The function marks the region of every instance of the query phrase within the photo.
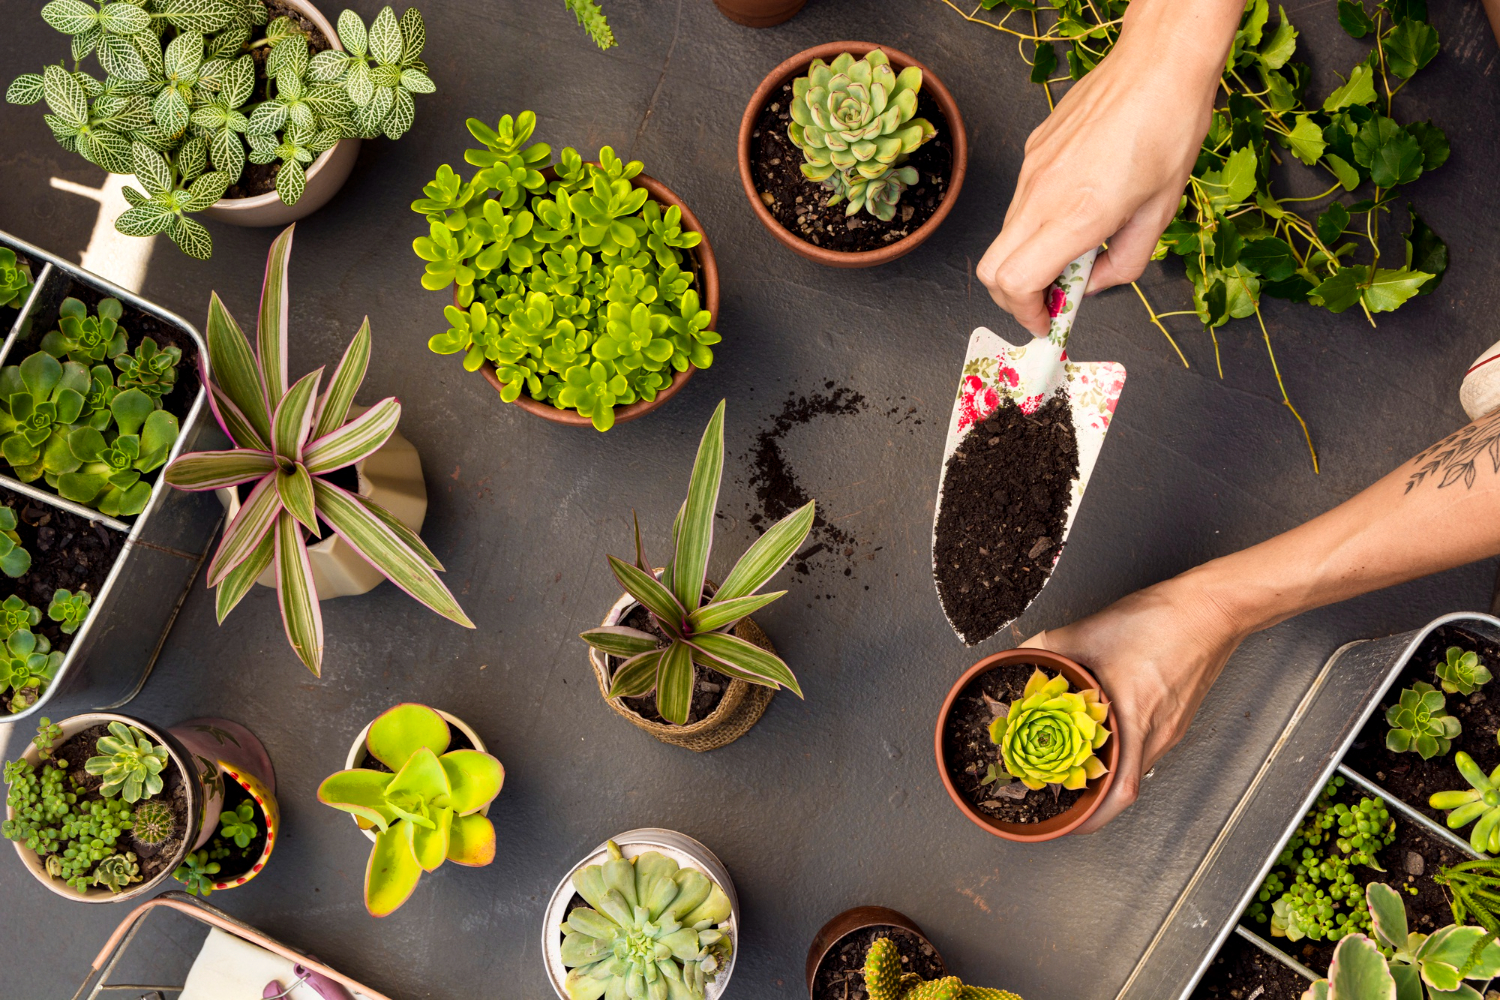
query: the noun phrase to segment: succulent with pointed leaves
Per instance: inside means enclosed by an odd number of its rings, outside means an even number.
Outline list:
[[[58,327],[45,335],[40,348],[60,360],[66,358],[86,366],[117,357],[125,351],[127,331],[119,322],[123,314],[123,307],[119,300],[111,297],[102,299],[96,308],[96,315],[89,317],[86,305],[77,298],[68,297],[60,304]]]
[[[917,974],[908,972],[903,968],[901,956],[894,942],[888,938],[879,938],[873,942],[866,956],[863,973],[869,1000],[1022,1000],[1019,996],[1004,990],[966,985],[957,977],[951,976],[936,980],[924,981]]]
[[[1469,789],[1442,791],[1432,794],[1429,799],[1429,807],[1449,811],[1446,822],[1450,829],[1458,830],[1471,823],[1475,824],[1470,833],[1469,841],[1476,851],[1488,854],[1500,854],[1500,765],[1487,776],[1467,752],[1459,751],[1454,756],[1454,763],[1460,774],[1470,785]]]
[[[254,804],[245,799],[233,810],[226,810],[221,814],[219,836],[226,841],[231,841],[241,849],[247,848],[251,842],[258,834],[259,830],[255,821],[256,813]]]
[[[34,283],[29,264],[20,261],[14,251],[6,247],[0,247],[0,307],[14,307],[18,309],[24,305],[31,292]]]
[[[707,876],[652,850],[628,859],[614,841],[606,842],[609,858],[602,864],[585,866],[572,877],[573,887],[588,905],[572,908],[562,926],[561,962],[569,969],[564,988],[571,1000],[593,1000],[632,997],[654,1000],[703,1000],[707,986],[728,961],[733,945],[729,921],[733,908],[723,889]]]
[[[271,245],[261,303],[255,351],[216,293],[211,299],[206,331],[212,379],[204,372],[211,408],[234,448],[182,455],[165,470],[165,480],[178,489],[205,491],[253,483],[248,498],[226,530],[206,572],[209,585],[216,588],[216,612],[221,622],[267,568],[275,562],[278,597],[286,633],[295,654],[316,674],[320,672],[323,648],[322,618],[307,549],[307,534],[321,537],[325,524],[393,583],[436,612],[467,628],[474,626],[437,574],[443,567],[418,536],[377,503],[336,486],[326,475],[361,461],[386,444],[400,419],[400,402],[393,397],[381,400],[351,421],[350,407],[367,369],[371,345],[368,318],[354,336],[322,394],[318,391],[325,370],[320,368],[291,385],[288,373],[289,310],[287,282],[293,227],[288,227]]]
[[[9,690],[6,706],[10,712],[16,713],[34,704],[54,678],[64,658],[61,652],[52,650],[48,639],[22,627],[8,635],[0,649],[0,695]]]
[[[177,367],[181,360],[181,349],[175,346],[159,347],[153,337],[144,337],[133,354],[122,353],[113,360],[120,373],[117,385],[120,390],[138,389],[150,397],[159,406],[162,398],[171,392],[176,383]]]
[[[1416,751],[1424,761],[1438,755],[1446,755],[1451,747],[1451,741],[1461,734],[1462,727],[1460,719],[1446,712],[1444,694],[1427,683],[1419,681],[1401,692],[1398,701],[1387,709],[1385,718],[1390,727],[1386,739],[1386,749],[1396,753]]]
[[[114,720],[108,727],[109,735],[99,738],[96,744],[97,755],[86,759],[85,771],[101,778],[100,794],[109,799],[117,795],[125,802],[135,802],[158,795],[164,786],[161,771],[167,766],[168,754],[164,745],[156,744],[139,729]]]
[[[93,884],[109,889],[113,893],[118,893],[124,890],[128,885],[142,880],[136,855],[132,852],[125,852],[110,856],[99,862],[93,872]]]
[[[59,587],[54,593],[47,610],[47,615],[50,620],[59,623],[60,632],[70,635],[76,632],[86,618],[90,610],[91,594],[83,590],[73,592]]]
[[[1445,660],[1437,665],[1436,674],[1445,693],[1469,695],[1492,679],[1491,671],[1481,662],[1477,652],[1464,650],[1456,646],[1449,646],[1445,653]]]
[[[1007,713],[992,720],[989,738],[1000,747],[1002,768],[994,774],[996,778],[1020,780],[1028,789],[1038,790],[1052,783],[1071,790],[1082,789],[1088,781],[1102,776],[1107,770],[1095,753],[1112,734],[1102,726],[1109,709],[1094,689],[1070,692],[1067,678],[1060,674],[1050,678],[1038,667],[1027,682],[1022,697],[1009,705]]]
[[[207,896],[211,894],[221,868],[218,862],[210,860],[207,849],[188,854],[173,874],[173,878],[182,884],[188,893],[195,896]]]
[[[175,820],[169,805],[158,799],[147,799],[136,806],[133,815],[133,834],[136,839],[150,846],[157,846],[165,842],[175,830]]]
[[[608,695],[612,698],[639,697],[654,691],[657,711],[669,724],[684,725],[688,719],[698,666],[710,668],[730,677],[773,689],[784,687],[802,697],[800,686],[787,664],[776,655],[730,633],[740,620],[783,596],[787,592],[758,593],[801,546],[811,528],[816,508],[812,501],[778,521],[745,552],[716,591],[705,599],[705,577],[723,466],[725,402],[719,402],[701,439],[688,487],[688,493],[673,530],[675,549],[671,563],[657,578],[644,556],[637,524],[635,565],[608,556],[610,567],[625,591],[649,612],[652,621],[667,637],[665,644],[653,634],[621,625],[604,626],[583,632],[580,637],[597,651],[624,660],[614,672]]]
[[[0,507],[0,572],[11,578],[18,578],[28,572],[31,562],[31,556],[22,545],[17,529],[19,522],[14,509],[9,507]]]
[[[567,10],[573,14],[580,25],[601,50],[606,50],[614,46],[616,42],[606,17],[597,0],[564,0]]]

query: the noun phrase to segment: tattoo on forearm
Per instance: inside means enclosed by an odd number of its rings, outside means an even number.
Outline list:
[[[1500,475],[1500,409],[1461,429],[1415,456],[1411,463],[1415,468],[1408,479],[1405,493],[1431,479],[1436,481],[1436,488],[1444,488],[1461,481],[1466,489],[1472,488],[1481,468]]]

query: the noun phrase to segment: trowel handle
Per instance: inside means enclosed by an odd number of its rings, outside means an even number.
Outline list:
[[[1065,349],[1099,249],[1095,247],[1089,250],[1066,266],[1045,292],[1045,302],[1051,319],[1047,337],[1048,341],[1060,350]]]

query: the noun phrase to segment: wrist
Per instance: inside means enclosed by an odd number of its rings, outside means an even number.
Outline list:
[[[1134,0],[1125,13],[1116,50],[1140,48],[1143,56],[1156,65],[1166,64],[1174,69],[1177,76],[1186,76],[1207,86],[1217,87],[1244,9],[1243,0]]]
[[[1166,582],[1185,599],[1193,603],[1206,628],[1239,642],[1251,633],[1265,629],[1304,610],[1298,591],[1285,567],[1262,565],[1251,549],[1215,559],[1193,568]]]

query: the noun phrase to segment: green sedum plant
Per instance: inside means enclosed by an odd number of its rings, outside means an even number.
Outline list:
[[[259,833],[255,818],[256,814],[254,805],[250,801],[246,800],[241,802],[235,810],[226,811],[221,814],[219,836],[227,841],[231,841],[240,849],[246,848]]]
[[[1022,1000],[1018,995],[1003,990],[966,985],[954,975],[937,980],[924,981],[915,973],[908,972],[903,968],[900,953],[890,938],[880,938],[873,942],[866,956],[863,973],[869,1000]]]
[[[147,799],[136,806],[133,815],[133,832],[136,839],[148,845],[155,846],[162,844],[171,836],[175,829],[175,821],[170,808],[166,803],[155,799]]]
[[[903,191],[918,180],[916,169],[901,165],[909,155],[937,133],[931,122],[915,115],[923,75],[920,67],[908,67],[897,75],[883,50],[873,49],[859,60],[846,51],[829,63],[814,58],[806,75],[793,80],[792,122],[787,131],[791,140],[804,154],[803,175],[833,190],[828,205],[847,201],[846,215],[852,216],[863,210],[885,222],[892,219]]]
[[[1437,665],[1436,674],[1445,693],[1469,695],[1492,679],[1491,671],[1481,662],[1477,652],[1463,650],[1455,645],[1446,650],[1444,662]]]
[[[7,637],[20,630],[32,628],[40,622],[42,616],[40,609],[30,605],[18,595],[12,594],[0,603],[0,637]]]
[[[107,798],[118,796],[128,804],[153,797],[162,791],[163,781],[160,775],[168,762],[167,747],[152,742],[140,729],[114,720],[108,724],[109,735],[99,738],[96,746],[97,754],[84,762],[87,773],[101,778],[100,794]]]
[[[86,591],[73,592],[60,588],[54,592],[46,613],[50,620],[59,623],[60,632],[71,635],[76,632],[88,615],[92,596]]]
[[[363,826],[379,828],[366,870],[365,900],[368,911],[377,918],[391,914],[411,896],[422,873],[435,871],[445,860],[472,867],[491,864],[495,854],[495,828],[484,812],[503,787],[504,769],[495,756],[476,750],[449,750],[449,724],[432,708],[415,704],[401,704],[385,712],[372,723],[365,743],[370,754],[391,770],[350,769],[325,778],[318,791],[319,801],[355,816]]]
[[[307,549],[307,536],[321,537],[325,529],[333,531],[394,584],[436,612],[467,628],[475,627],[436,574],[444,568],[418,536],[377,503],[335,485],[327,476],[373,455],[390,438],[400,418],[400,403],[392,396],[379,401],[354,420],[349,417],[350,406],[367,370],[371,344],[368,318],[361,324],[321,395],[322,367],[291,384],[288,373],[288,270],[294,227],[287,227],[273,243],[268,258],[255,350],[217,295],[212,295],[206,329],[212,380],[206,366],[202,376],[216,420],[235,446],[231,450],[199,452],[181,456],[166,469],[165,480],[178,489],[204,491],[254,484],[236,516],[226,528],[206,574],[209,586],[216,587],[216,612],[221,623],[264,571],[275,563],[278,599],[288,640],[301,661],[319,675],[323,651],[322,619]]]
[[[532,399],[586,416],[600,432],[613,426],[616,407],[655,399],[679,371],[710,367],[719,335],[708,328],[713,316],[700,303],[690,251],[702,241],[701,233],[685,229],[679,207],[662,208],[632,181],[643,169],[640,161],[622,162],[608,146],[600,150],[598,164],[584,163],[578,151],[565,147],[554,165],[547,143],[527,144],[537,119],[530,111],[501,118],[495,130],[472,118],[466,126],[484,148],[466,150],[465,161],[481,169],[467,183],[445,163],[411,207],[429,221],[429,234],[413,241],[414,252],[426,262],[422,285],[431,291],[456,286],[456,304],[443,310],[450,329],[429,339],[429,348],[438,354],[462,354],[465,370],[493,367],[505,402],[514,402],[524,390]],[[555,181],[543,177],[549,164],[556,170]]]
[[[29,265],[19,260],[14,251],[6,247],[0,247],[0,308],[7,307],[22,308],[31,292],[34,282]]]
[[[1476,851],[1489,854],[1500,854],[1500,765],[1487,776],[1479,767],[1472,757],[1463,751],[1454,754],[1454,763],[1460,774],[1471,785],[1469,789],[1442,791],[1432,794],[1429,799],[1429,807],[1449,811],[1446,822],[1450,829],[1458,830],[1471,823],[1475,824],[1470,833],[1470,843]]]
[[[15,510],[9,507],[0,506],[0,572],[13,579],[23,575],[30,569],[31,559],[29,552],[23,547],[17,530],[19,523]]]
[[[730,633],[741,619],[781,597],[787,592],[757,593],[785,564],[804,541],[812,525],[816,506],[812,501],[776,523],[746,551],[714,594],[705,600],[705,580],[723,464],[725,403],[720,401],[700,441],[686,498],[673,530],[675,549],[671,563],[657,579],[643,554],[637,525],[635,565],[608,556],[610,568],[626,592],[650,613],[652,623],[666,635],[665,645],[656,635],[622,625],[604,626],[583,632],[580,637],[593,648],[624,661],[614,672],[608,697],[639,697],[654,691],[657,712],[671,724],[687,723],[698,666],[710,668],[730,677],[773,689],[784,687],[803,697],[799,684],[787,665],[779,657]]]
[[[1018,780],[1029,789],[1038,790],[1052,784],[1071,790],[1083,789],[1087,782],[1105,774],[1107,770],[1095,753],[1112,734],[1102,726],[1108,715],[1108,706],[1100,701],[1097,690],[1070,691],[1068,679],[1060,674],[1050,679],[1039,667],[1027,681],[1023,695],[990,723],[990,739],[1001,749],[1001,767],[991,766],[983,782]]]
[[[221,868],[217,861],[210,860],[207,849],[189,853],[174,872],[173,877],[184,886],[185,891],[194,896],[207,896],[211,894],[216,880],[215,876],[220,872]]]
[[[1398,701],[1387,709],[1386,720],[1390,727],[1386,739],[1386,748],[1396,753],[1416,751],[1423,760],[1449,753],[1452,740],[1462,733],[1461,720],[1445,711],[1444,694],[1427,683],[1419,681],[1401,692]]]
[[[728,923],[733,908],[723,889],[707,876],[652,850],[628,859],[614,841],[608,841],[606,862],[581,868],[572,878],[574,888],[588,905],[573,908],[562,925],[561,961],[569,969],[564,987],[571,1000],[615,1000],[627,997],[655,1000],[704,1000],[706,988],[731,955],[732,941]]]
[[[17,77],[6,91],[7,102],[26,105],[47,102],[46,121],[60,145],[112,173],[134,174],[144,190],[124,188],[130,206],[114,223],[120,232],[137,237],[165,233],[185,254],[206,259],[212,252],[211,236],[190,214],[208,208],[241,179],[246,162],[276,166],[275,189],[284,204],[296,204],[305,189],[307,165],[344,138],[400,137],[414,122],[414,95],[435,91],[420,56],[426,32],[419,12],[410,7],[398,20],[390,7],[383,8],[369,27],[350,10],[338,20],[338,48],[312,54],[309,35],[290,17],[271,18],[262,0],[142,0],[127,2],[52,0],[40,10],[45,21],[71,39],[72,69],[63,63]],[[104,79],[79,68],[92,53]]]
[[[114,362],[120,373],[117,385],[118,390],[138,389],[150,397],[159,405],[162,398],[173,390],[176,382],[177,367],[181,359],[181,349],[175,346],[159,347],[153,337],[144,337],[134,354],[123,354],[115,358]]]

